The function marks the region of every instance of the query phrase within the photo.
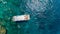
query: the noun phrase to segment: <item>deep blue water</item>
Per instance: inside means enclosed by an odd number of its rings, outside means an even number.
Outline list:
[[[27,13],[31,15],[31,20],[27,22],[29,23],[26,25],[27,29],[25,29],[27,33],[27,30],[29,34],[60,34],[60,0],[29,0],[25,3],[27,3],[25,11],[25,13]]]

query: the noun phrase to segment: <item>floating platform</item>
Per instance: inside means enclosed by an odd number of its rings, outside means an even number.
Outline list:
[[[30,15],[21,15],[17,16],[13,16],[13,19],[11,20],[16,21],[25,21],[30,20]]]

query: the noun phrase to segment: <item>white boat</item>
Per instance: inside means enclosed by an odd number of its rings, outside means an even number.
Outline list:
[[[16,21],[25,21],[30,20],[30,15],[20,15],[16,16],[13,16],[13,19],[11,20]]]

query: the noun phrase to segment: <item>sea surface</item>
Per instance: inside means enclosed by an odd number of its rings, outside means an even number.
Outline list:
[[[0,0],[0,25],[5,27],[6,31],[6,34],[60,34],[60,0]],[[13,22],[12,19],[13,16],[21,15],[25,15],[23,14],[29,14],[30,16],[30,20],[26,21]]]

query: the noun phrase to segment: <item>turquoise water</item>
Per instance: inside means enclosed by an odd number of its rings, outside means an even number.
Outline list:
[[[0,22],[1,22],[3,23],[0,25],[4,25],[6,27],[7,33],[5,34],[60,34],[60,0],[0,0]],[[29,21],[19,22],[15,22],[13,23],[11,19],[12,19],[13,16],[21,15],[25,15],[23,14],[29,14],[31,18]]]

